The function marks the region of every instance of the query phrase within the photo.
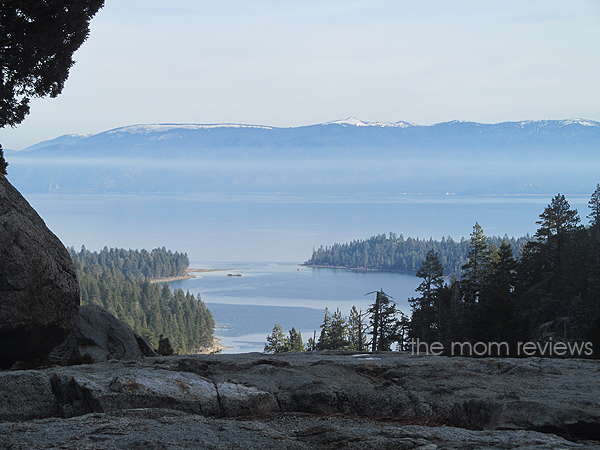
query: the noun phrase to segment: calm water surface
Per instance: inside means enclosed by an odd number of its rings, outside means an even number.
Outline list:
[[[187,253],[196,268],[223,268],[242,273],[243,277],[227,277],[225,272],[204,273],[196,279],[171,284],[201,295],[213,313],[219,325],[232,328],[218,329],[216,334],[235,351],[260,351],[275,322],[280,323],[286,333],[292,326],[301,331],[305,342],[322,322],[324,308],[340,308],[346,316],[353,304],[364,311],[373,299],[363,294],[381,289],[396,299],[402,311],[408,312],[407,298],[413,296],[418,280],[414,275],[301,268],[297,265],[310,258],[313,248],[338,242],[346,242],[392,231],[410,237],[439,239],[443,236],[451,236],[456,240],[469,236],[477,220],[487,235],[507,235],[517,237],[535,233],[538,216],[551,201],[553,195],[517,196],[475,196],[396,194],[350,194],[320,195],[266,194],[172,194],[164,195],[64,194],[24,195],[66,246],[99,250],[105,246],[137,249],[163,247]],[[588,195],[566,195],[571,206],[577,208],[586,224]]]
[[[353,305],[364,312],[374,300],[375,294],[364,296],[370,292],[382,289],[396,300],[400,309],[406,313],[410,312],[407,299],[414,296],[420,280],[416,276],[409,274],[309,268],[290,263],[215,263],[208,265],[192,263],[195,268],[223,268],[232,270],[207,273],[197,273],[198,278],[169,283],[172,288],[180,288],[200,295],[213,314],[218,327],[215,333],[223,345],[230,346],[225,352],[263,351],[266,336],[271,333],[275,323],[279,323],[286,333],[293,327],[300,331],[305,342],[317,331],[323,320],[325,307],[334,312],[338,307],[346,317]],[[229,277],[227,273],[241,273],[242,277]]]

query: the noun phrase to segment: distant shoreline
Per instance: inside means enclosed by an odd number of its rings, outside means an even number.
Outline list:
[[[413,274],[418,271],[405,271],[386,269],[380,269],[359,267],[337,266],[326,265],[308,264],[304,263],[300,265],[303,267],[317,268],[338,269],[350,270],[354,271],[367,272],[377,272],[394,273],[409,274]]]
[[[149,279],[149,283],[162,283],[174,281],[179,281],[188,279],[197,278],[193,273],[199,273],[222,272],[231,272],[233,271],[238,272],[250,269],[187,269],[185,275],[180,276],[168,277]]]

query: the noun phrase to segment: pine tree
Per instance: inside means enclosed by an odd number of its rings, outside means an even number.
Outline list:
[[[287,351],[289,344],[288,338],[284,334],[280,325],[277,322],[274,327],[271,335],[266,337],[267,343],[265,344],[264,351],[266,353],[279,353]]]
[[[157,353],[162,356],[170,356],[174,354],[174,351],[168,338],[165,337],[161,334],[159,338],[158,345]]]
[[[515,284],[515,275],[516,263],[510,246],[505,239],[498,250],[494,245],[490,252],[488,283],[485,293],[485,300],[476,305],[472,319],[473,339],[482,342],[507,342],[510,348],[514,348],[517,341],[518,323],[518,313],[513,293]]]
[[[345,349],[348,345],[347,325],[344,317],[338,307],[331,320],[331,325],[329,329],[329,349],[334,350],[341,350]]]
[[[536,221],[536,224],[540,225],[534,236],[537,242],[537,249],[540,253],[546,266],[546,271],[556,276],[562,275],[566,248],[569,244],[574,232],[580,228],[579,224],[580,220],[577,210],[571,209],[569,204],[563,194],[557,194],[552,200],[550,204],[540,216],[540,220]]]
[[[348,318],[348,347],[350,350],[363,351],[366,343],[365,327],[362,321],[362,317],[360,313],[354,305],[351,309],[350,314]]]
[[[416,275],[424,280],[415,290],[421,293],[421,296],[417,298],[412,298],[408,300],[412,310],[410,326],[411,331],[410,333],[411,337],[426,342],[440,341],[439,331],[440,329],[440,291],[444,285],[443,276],[444,267],[439,262],[438,254],[432,250],[430,250]]]
[[[104,0],[88,0],[83,2],[2,1],[0,12],[0,67],[2,67],[2,87],[0,91],[0,129],[9,126],[14,127],[23,121],[30,110],[29,104],[31,98],[56,97],[61,93],[70,70],[74,63],[72,56],[88,37],[90,20],[104,4]],[[0,175],[6,175],[7,164],[0,145]]]
[[[288,351],[293,352],[301,352],[305,351],[302,339],[301,333],[296,331],[294,327],[289,331],[288,346]]]
[[[462,283],[465,301],[468,306],[478,302],[484,287],[486,273],[489,260],[489,250],[486,237],[480,225],[476,221],[471,235],[469,244],[470,250],[468,256],[468,261],[462,268],[464,272],[462,276]]]
[[[590,210],[590,214],[587,216],[590,220],[590,228],[595,228],[600,227],[600,182],[597,186],[588,203]]]
[[[332,321],[327,306],[325,309],[323,322],[320,326],[321,330],[319,338],[317,344],[317,350],[327,350],[331,349],[331,344],[330,340],[331,332],[331,327]]]
[[[372,351],[387,351],[391,350],[391,345],[398,340],[401,324],[398,318],[398,313],[395,302],[382,290],[376,292],[376,298],[374,303],[368,308],[367,312],[370,316],[370,321],[371,329],[370,334],[372,335],[371,346]]]

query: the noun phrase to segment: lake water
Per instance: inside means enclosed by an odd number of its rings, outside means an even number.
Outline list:
[[[268,264],[252,263],[215,263],[206,265],[193,263],[195,268],[225,268],[230,270],[206,273],[197,273],[197,278],[169,283],[172,288],[180,288],[200,295],[215,317],[217,327],[232,327],[227,329],[217,328],[215,333],[223,345],[231,347],[224,352],[263,351],[266,336],[271,333],[275,323],[279,323],[286,333],[293,327],[300,331],[305,342],[320,328],[326,306],[332,312],[339,308],[346,317],[353,305],[364,312],[375,299],[375,294],[364,296],[370,292],[382,289],[396,300],[400,310],[409,314],[408,298],[413,297],[420,280],[415,275],[378,272],[366,272],[338,269],[309,268],[290,263],[272,263]],[[227,275],[241,273],[241,277]]]
[[[163,247],[185,252],[195,261],[254,261],[301,262],[310,258],[313,248],[338,242],[346,242],[392,231],[405,236],[438,239],[449,235],[456,239],[469,236],[477,220],[487,235],[507,235],[516,237],[535,233],[538,216],[553,196],[485,196],[362,194],[311,195],[271,194],[226,195],[222,194],[120,195],[104,194],[35,194],[25,196],[55,233],[66,245],[78,248],[83,244],[95,251],[105,246],[142,249]],[[571,206],[579,208],[585,218],[589,196],[567,196]]]
[[[218,324],[232,327],[215,333],[236,352],[261,351],[276,321],[281,324],[286,333],[293,325],[307,340],[322,322],[325,306],[333,311],[339,307],[346,316],[352,304],[365,311],[374,296],[364,297],[365,293],[382,289],[397,300],[401,310],[408,312],[407,298],[413,296],[418,280],[414,275],[301,268],[297,265],[310,258],[314,247],[365,238],[390,231],[412,237],[440,239],[448,234],[456,240],[469,236],[477,220],[487,235],[521,236],[535,233],[538,216],[551,201],[552,195],[520,196],[479,196],[379,194],[292,195],[276,194],[188,194],[182,195],[42,194],[24,195],[64,244],[79,249],[83,243],[89,250],[99,250],[105,246],[137,249],[163,247],[187,253],[195,268],[222,268],[244,273],[242,277],[227,277],[223,271],[204,274],[196,279],[172,283],[172,287],[178,287],[200,294],[213,313]],[[577,208],[586,223],[588,195],[566,195],[571,206]]]

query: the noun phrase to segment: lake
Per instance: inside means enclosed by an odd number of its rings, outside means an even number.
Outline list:
[[[370,292],[382,289],[396,300],[400,310],[408,314],[410,310],[407,299],[414,296],[420,280],[412,274],[405,274],[302,267],[291,263],[271,263],[267,264],[253,263],[213,263],[204,267],[199,263],[191,263],[196,268],[225,268],[230,270],[196,274],[197,278],[173,282],[169,286],[199,294],[213,314],[217,327],[215,334],[227,348],[224,353],[263,351],[266,336],[271,333],[275,323],[279,323],[286,333],[293,327],[300,331],[305,342],[316,331],[318,335],[326,306],[332,312],[339,308],[346,317],[353,305],[364,312],[375,299],[375,294],[364,296]],[[241,273],[241,277],[227,275]]]
[[[363,294],[381,289],[396,299],[402,311],[408,312],[407,298],[412,297],[419,280],[412,275],[298,267],[303,262],[310,258],[313,248],[338,242],[346,242],[392,231],[405,237],[434,238],[451,235],[455,240],[468,236],[477,220],[487,235],[522,236],[536,232],[538,216],[551,201],[552,195],[510,196],[474,196],[399,194],[368,194],[303,195],[281,194],[174,194],[162,195],[54,194],[24,195],[63,243],[79,249],[82,244],[92,251],[106,246],[137,249],[163,247],[187,253],[195,268],[223,268],[242,273],[243,277],[227,277],[225,272],[203,273],[199,278],[170,284],[201,295],[213,313],[218,324],[232,328],[217,329],[217,336],[232,347],[229,352],[261,351],[276,321],[281,324],[286,333],[293,325],[307,340],[322,322],[325,306],[332,311],[339,307],[346,316],[352,304],[364,310],[374,298]],[[571,206],[578,209],[586,224],[588,195],[566,195]]]
[[[477,220],[487,235],[507,235],[516,237],[535,233],[538,216],[550,202],[552,195],[516,196],[486,196],[362,194],[308,195],[276,194],[170,194],[166,195],[60,194],[31,194],[25,196],[63,243],[78,249],[82,244],[92,250],[99,250],[105,246],[137,249],[163,247],[185,252],[195,261],[301,262],[310,258],[313,248],[338,242],[346,242],[392,231],[405,237],[434,238],[451,235],[455,240],[468,236]],[[589,195],[566,196],[571,205],[587,215]]]

